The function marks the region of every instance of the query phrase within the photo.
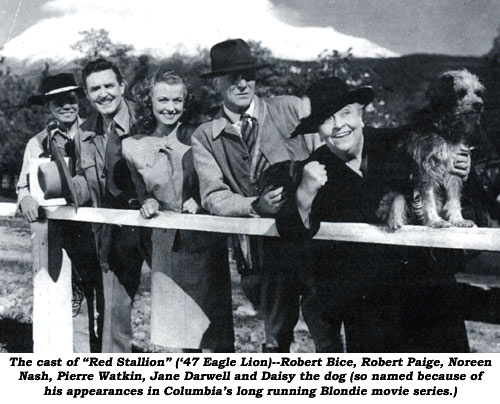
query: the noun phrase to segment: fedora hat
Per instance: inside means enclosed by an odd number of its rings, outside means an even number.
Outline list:
[[[319,126],[328,118],[349,104],[358,103],[362,105],[368,105],[374,99],[374,93],[371,87],[361,87],[354,90],[350,90],[345,82],[336,77],[328,77],[315,82],[305,91],[310,101],[311,107],[311,112],[309,116],[301,120],[292,135],[297,135],[317,132]]]
[[[83,96],[83,89],[77,85],[72,73],[62,73],[60,74],[54,75],[43,78],[40,86],[41,94],[30,97],[28,100],[28,105],[42,105],[52,97],[68,92],[76,92],[79,96]]]
[[[247,43],[241,39],[231,39],[215,44],[210,51],[211,63],[212,71],[199,76],[202,78],[211,78],[231,73],[252,70],[260,70],[271,65],[268,63],[260,63],[252,56],[251,51]]]

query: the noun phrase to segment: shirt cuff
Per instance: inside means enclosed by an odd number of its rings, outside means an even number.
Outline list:
[[[253,201],[251,202],[249,210],[249,216],[252,217],[257,218],[261,217],[256,211],[254,207],[254,203],[258,200],[258,197],[255,197]]]

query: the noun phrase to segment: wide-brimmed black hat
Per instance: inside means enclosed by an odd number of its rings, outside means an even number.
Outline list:
[[[306,94],[310,100],[311,108],[311,112],[309,116],[301,120],[301,121],[293,133],[293,135],[312,133],[318,132],[318,126],[322,124],[325,120],[344,107],[350,104],[357,103],[364,105],[368,105],[374,99],[374,93],[371,87],[363,87],[353,90],[349,90],[347,84],[337,77],[328,77],[315,82],[306,90]]]
[[[258,70],[270,66],[270,63],[260,63],[252,56],[251,51],[247,43],[241,39],[231,39],[219,43],[213,46],[210,51],[212,71],[199,76],[202,78],[211,78],[231,73],[252,70]]]
[[[76,81],[71,73],[63,73],[43,78],[40,89],[41,94],[30,97],[28,100],[28,105],[42,105],[52,97],[68,92],[76,92],[79,96],[83,96],[84,93],[82,88],[76,84]]]

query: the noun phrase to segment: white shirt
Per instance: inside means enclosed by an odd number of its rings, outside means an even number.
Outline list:
[[[237,133],[241,135],[241,124],[242,126],[241,115],[243,114],[239,114],[232,111],[224,104],[223,103],[223,108],[225,113],[231,122],[232,126],[236,129]],[[255,113],[255,102],[253,99],[251,103],[245,112],[247,114],[254,118],[255,118],[254,111]],[[251,126],[251,121],[250,124]]]

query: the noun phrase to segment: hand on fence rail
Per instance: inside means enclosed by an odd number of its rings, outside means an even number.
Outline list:
[[[313,239],[412,246],[493,251],[500,251],[500,229],[494,228],[473,228],[469,229],[459,228],[435,229],[422,226],[407,226],[395,232],[388,232],[385,226],[360,223],[337,223],[323,222],[319,231]],[[143,219],[138,211],[132,210],[118,210],[99,208],[80,208],[77,214],[70,206],[44,207],[46,217],[50,220],[60,220],[79,221],[95,223],[108,223],[120,225],[159,228],[172,228],[235,234],[261,235],[279,237],[273,219],[265,218],[252,218],[222,217],[207,215],[195,215],[167,212],[160,212],[157,216],[150,219]],[[16,209],[16,203],[0,203],[0,216],[14,216]]]

